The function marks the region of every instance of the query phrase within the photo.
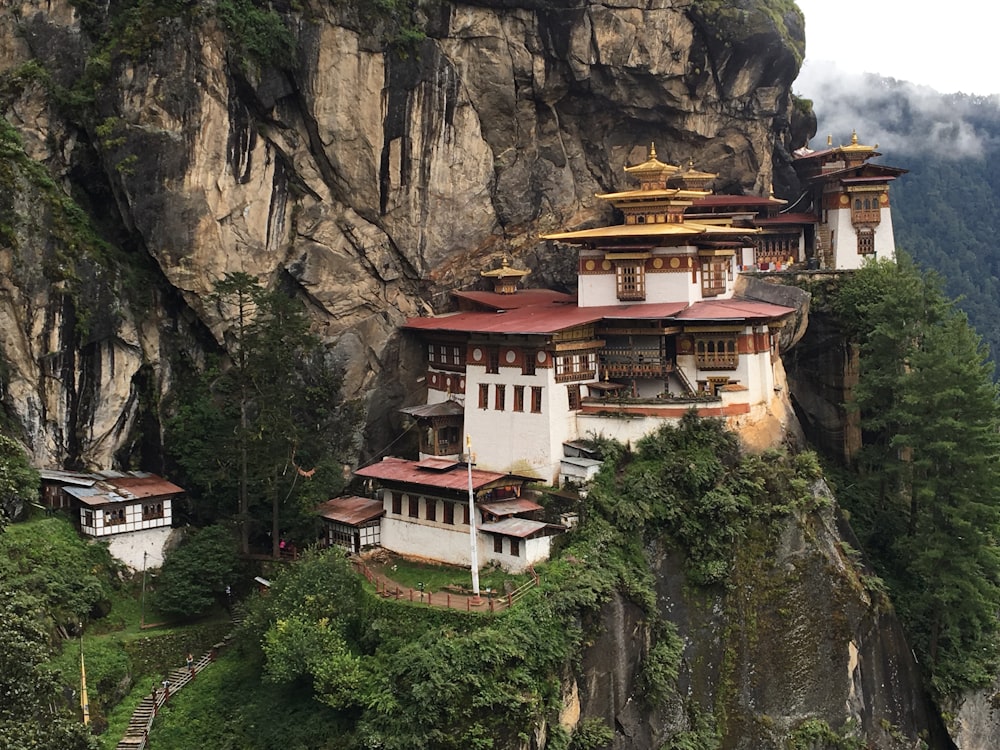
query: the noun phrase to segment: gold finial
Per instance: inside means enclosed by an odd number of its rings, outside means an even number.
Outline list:
[[[657,156],[654,142],[651,142],[649,153],[649,160],[657,159]]]
[[[857,145],[858,143],[858,137],[855,128],[852,132],[851,145]]]
[[[832,146],[832,134],[828,134],[827,142],[827,146]]]

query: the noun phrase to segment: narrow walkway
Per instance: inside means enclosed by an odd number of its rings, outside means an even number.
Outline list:
[[[155,702],[152,691],[142,699],[133,713],[124,737],[116,746],[116,750],[146,750],[149,730],[159,709],[180,690],[194,679],[196,675],[213,662],[214,656],[229,638],[228,634],[225,640],[213,646],[212,650],[200,656],[193,662],[193,674],[186,666],[171,670],[167,677],[169,684],[169,695],[161,685],[156,687]],[[243,618],[243,612],[236,610],[233,615],[233,626],[238,626]]]

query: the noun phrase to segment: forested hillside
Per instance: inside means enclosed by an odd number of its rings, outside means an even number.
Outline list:
[[[944,95],[907,82],[871,76],[839,76],[811,82],[808,94],[813,100],[819,123],[817,143],[831,133],[835,142],[846,142],[854,128],[865,143],[879,143],[883,162],[910,170],[892,185],[893,217],[897,246],[905,250],[921,265],[942,274],[946,294],[955,297],[994,355],[1000,350],[1000,245],[996,242],[1000,219],[1000,176],[995,165],[1000,153],[1000,99],[959,94]]]

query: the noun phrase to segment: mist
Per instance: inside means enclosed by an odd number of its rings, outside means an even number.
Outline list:
[[[852,131],[856,131],[860,142],[869,145],[878,144],[880,152],[896,156],[916,153],[935,154],[945,158],[979,158],[1000,148],[1000,96],[979,96],[963,94],[943,94],[926,86],[868,73],[846,73],[831,63],[811,64],[807,62],[795,83],[794,90],[796,95],[813,101],[818,121],[817,136],[809,145],[813,149],[825,148],[829,133],[835,146],[849,143]]]

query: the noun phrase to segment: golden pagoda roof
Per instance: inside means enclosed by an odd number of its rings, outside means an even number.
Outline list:
[[[695,169],[693,162],[691,159],[687,168],[682,171],[678,176],[679,177],[710,180],[718,177],[718,173],[711,173],[705,172]]]
[[[661,162],[656,157],[655,144],[651,144],[647,161],[637,165],[624,167],[624,172],[639,175],[648,173],[655,174],[673,173],[679,171],[679,167]]]
[[[503,257],[502,263],[500,268],[480,272],[482,277],[503,279],[504,278],[521,278],[531,273],[531,270],[524,270],[516,269],[510,266],[507,259]]]
[[[617,225],[543,235],[540,239],[563,241],[576,241],[594,239],[645,237],[671,237],[710,234],[746,235],[759,233],[760,229],[744,227],[721,226],[694,222],[657,223]]]
[[[647,200],[659,198],[665,200],[675,199],[682,200],[695,200],[711,195],[711,191],[677,188],[646,190],[638,189],[602,194],[595,194],[595,197],[606,200],[631,200],[638,199]]]
[[[841,145],[840,150],[847,152],[873,152],[878,148],[878,144],[872,146],[861,144],[859,142],[856,130],[853,130],[850,145]]]

